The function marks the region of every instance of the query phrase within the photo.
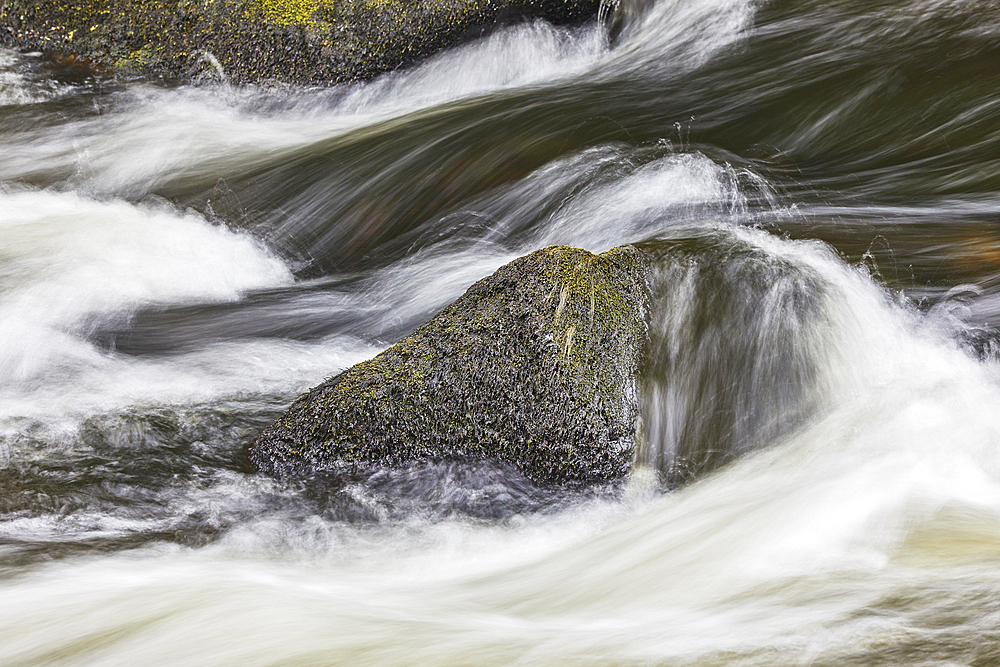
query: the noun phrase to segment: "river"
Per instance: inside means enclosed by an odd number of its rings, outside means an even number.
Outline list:
[[[188,84],[84,78],[37,55],[0,51],[0,657],[2,665],[380,665],[708,666],[1000,665],[1000,4],[991,0],[658,0],[638,8],[614,40],[596,23],[561,29],[542,22],[512,27],[370,82],[322,88],[269,85],[234,87],[212,67]],[[652,279],[651,352],[642,382],[644,445],[625,487],[578,492],[538,489],[509,470],[486,464],[432,463],[320,481],[278,482],[249,470],[244,448],[297,394],[398,340],[500,265],[555,242],[599,251],[640,241],[665,257]]]

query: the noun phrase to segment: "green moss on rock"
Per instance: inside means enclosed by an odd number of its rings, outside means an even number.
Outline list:
[[[250,449],[250,459],[259,470],[280,476],[307,474],[315,471],[404,464],[411,461],[488,459],[517,466],[526,476],[540,483],[576,486],[620,479],[628,473],[633,455],[638,421],[637,373],[646,338],[647,293],[644,255],[628,245],[600,255],[555,245],[513,261],[478,283],[424,326],[374,358],[353,367],[299,397],[283,416],[268,427]]]

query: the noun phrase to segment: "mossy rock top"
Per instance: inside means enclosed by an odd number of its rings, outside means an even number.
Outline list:
[[[480,35],[511,19],[540,17],[556,23],[574,23],[597,16],[599,0],[0,0],[0,45],[72,56],[77,70],[90,63],[94,70],[120,75],[185,80],[220,67],[233,84],[264,81],[322,84],[364,79],[408,65],[442,49]]]
[[[628,245],[598,255],[565,246],[552,246],[513,261],[477,283],[425,325],[374,358],[354,366],[299,397],[284,415],[267,428],[249,450],[251,462],[261,471],[279,476],[307,475],[318,471],[400,465],[419,460],[490,460],[515,466],[537,483],[578,486],[621,479],[629,472],[634,452],[638,415],[637,376],[645,345],[648,298],[644,255]]]

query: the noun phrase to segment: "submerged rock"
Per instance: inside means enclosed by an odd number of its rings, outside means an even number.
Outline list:
[[[249,450],[251,462],[261,471],[280,476],[310,474],[317,471],[399,465],[418,460],[490,460],[515,466],[534,482],[575,486],[621,479],[630,470],[638,427],[638,372],[645,345],[648,300],[644,255],[628,245],[597,255],[570,247],[552,246],[513,261],[471,287],[463,296],[413,333],[374,358],[358,364],[299,397],[284,415],[269,426]]]
[[[363,79],[406,65],[435,52],[483,34],[493,26],[517,18],[541,18],[564,25],[597,16],[598,0],[85,0],[0,0],[0,44],[19,48],[71,55],[117,74],[143,76],[158,75],[180,80],[202,74],[223,72],[234,83],[274,80],[298,83],[327,83]]]

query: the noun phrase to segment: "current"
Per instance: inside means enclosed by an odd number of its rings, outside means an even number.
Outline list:
[[[399,666],[815,667],[1000,665],[1000,3],[991,0],[654,0],[622,5],[625,19],[612,34],[598,21],[568,29],[538,22],[514,26],[370,82],[315,88],[273,84],[233,87],[218,68],[188,83],[70,78],[38,54],[0,51],[0,665],[27,666]],[[636,242],[663,257],[652,277],[651,349],[641,383],[644,445],[624,486],[582,493],[537,488],[501,467],[438,462],[318,483],[279,482],[249,470],[243,450],[298,394],[399,340],[501,264],[556,242],[598,252]]]

